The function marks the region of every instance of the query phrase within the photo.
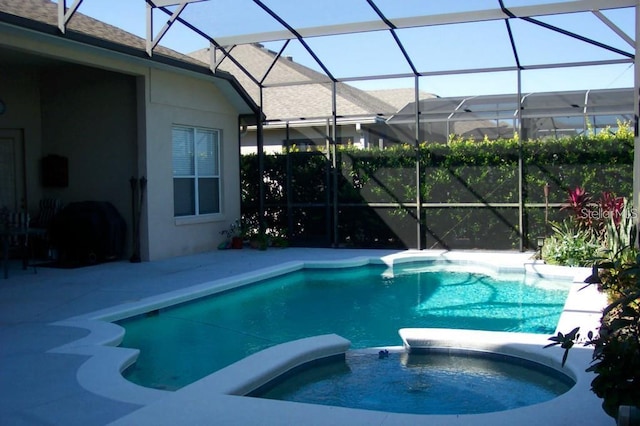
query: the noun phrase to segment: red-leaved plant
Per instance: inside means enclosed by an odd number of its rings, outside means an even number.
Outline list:
[[[578,224],[588,229],[592,229],[593,215],[590,214],[592,197],[585,189],[578,187],[574,189],[569,189],[568,194],[567,205],[563,206],[561,210],[570,209],[573,213],[573,215]]]
[[[624,204],[624,197],[617,197],[611,192],[603,192],[599,204],[600,212],[603,219],[613,218],[614,222],[616,226],[620,224],[621,219],[621,215]]]
[[[618,197],[611,192],[603,192],[599,200],[595,202],[590,194],[583,188],[577,187],[568,191],[567,204],[561,209],[570,209],[575,219],[579,225],[585,229],[592,231],[595,235],[599,237],[603,231],[605,223],[611,218],[613,218],[616,226],[620,223],[622,210],[624,205],[624,197]]]

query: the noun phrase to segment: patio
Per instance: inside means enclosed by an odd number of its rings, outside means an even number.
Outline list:
[[[0,354],[4,367],[0,375],[0,392],[3,396],[0,405],[0,416],[2,424],[51,424],[80,425],[109,423],[135,410],[139,407],[102,398],[85,391],[76,381],[76,372],[82,363],[86,361],[85,357],[46,353],[52,349],[83,337],[87,331],[50,325],[57,321],[211,280],[267,267],[283,261],[343,258],[347,252],[340,250],[296,249],[262,251],[248,250],[219,251],[162,261],[133,264],[126,261],[107,263],[79,269],[64,269],[38,268],[35,274],[32,268],[23,271],[19,262],[10,264],[9,279],[2,280],[0,288]],[[360,251],[349,251],[349,255],[359,256]]]
[[[36,273],[31,269],[24,271],[19,263],[11,264],[9,279],[3,280],[0,288],[1,324],[0,329],[2,373],[0,377],[0,391],[3,396],[0,408],[1,423],[14,425],[51,424],[80,425],[109,423],[120,420],[118,424],[128,424],[135,419],[149,419],[150,409],[140,412],[141,417],[126,418],[138,409],[139,405],[120,402],[99,396],[83,388],[78,382],[77,371],[89,356],[52,353],[51,350],[86,336],[87,330],[52,325],[52,323],[111,307],[124,305],[157,295],[210,281],[271,267],[277,264],[294,261],[343,260],[347,258],[381,256],[399,252],[377,250],[288,249],[218,251],[167,260],[134,264],[124,261],[103,264],[77,269],[60,269],[38,268]],[[218,410],[219,420],[225,424],[244,424],[247,419],[269,424],[295,421],[295,409],[290,416],[282,417],[278,415],[271,422],[264,416],[282,408],[277,401],[274,405],[261,400],[225,396],[215,398],[219,402],[233,405],[248,418],[235,417],[233,411],[206,404],[206,410]],[[380,416],[380,412],[364,412],[360,420],[364,424],[392,424],[405,416]],[[193,406],[185,406],[184,395],[177,394],[161,405],[177,404],[196,416],[201,407],[196,399],[186,398]],[[330,409],[341,419],[348,418],[350,412],[336,407]],[[599,402],[593,394],[587,393],[584,397],[599,411]],[[317,412],[316,424],[327,424],[321,410]],[[302,414],[318,411],[316,406],[307,406]],[[157,419],[163,419],[165,414],[156,405]]]

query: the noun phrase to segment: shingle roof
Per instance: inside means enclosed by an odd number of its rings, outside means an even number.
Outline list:
[[[146,40],[122,29],[90,17],[78,12],[74,14],[67,24],[66,31],[63,36],[57,28],[58,4],[48,0],[0,0],[0,21],[19,26],[32,29],[43,33],[107,49],[152,62],[190,70],[202,74],[217,77],[216,84],[241,112],[249,114],[257,110],[256,105],[243,88],[230,74],[222,72],[212,75],[207,66],[192,57],[159,45],[154,48],[152,58],[146,54]]]
[[[279,58],[264,81],[264,103],[263,110],[269,120],[330,117],[332,113],[332,85],[326,76],[287,58]],[[337,83],[337,115],[342,116],[356,116],[375,117],[379,115],[390,115],[406,104],[399,105],[397,100],[403,92],[397,91],[395,99],[375,94],[371,94],[344,83]],[[146,57],[146,40],[126,31],[77,12],[67,24],[67,32],[88,36],[136,50],[139,57]],[[51,32],[56,33],[58,4],[48,0],[0,0],[0,13],[10,15],[51,26]],[[230,53],[258,80],[262,80],[277,54],[257,44],[236,46]],[[203,49],[189,55],[185,55],[162,46],[157,46],[154,50],[154,57],[164,57],[204,69],[209,63],[209,49]],[[230,60],[226,59],[218,69],[232,74],[256,103],[260,101],[258,86]],[[275,84],[293,83],[309,83],[308,84],[268,87]]]
[[[415,102],[415,88],[399,88],[397,89],[368,90],[367,93],[393,106],[398,111],[405,107],[410,103]],[[420,91],[419,96],[420,100],[434,98],[438,97],[433,94]]]
[[[146,52],[146,40],[119,28],[77,12],[70,20],[67,26],[68,30],[132,48]],[[57,18],[58,5],[48,0],[0,0],[0,12],[57,27],[58,23]],[[154,53],[196,65],[203,65],[190,57],[162,46],[158,46],[154,49]]]
[[[268,120],[285,120],[290,119],[330,117],[332,113],[332,84],[326,76],[287,58],[279,57],[264,82],[264,111]],[[344,83],[337,83],[337,116],[365,116],[372,117],[392,114],[398,110],[394,106],[375,96]],[[256,44],[235,46],[229,53],[258,81],[262,80],[276,57],[276,53]],[[220,64],[219,68],[233,74],[258,104],[259,101],[259,86],[253,81],[229,59],[225,59]],[[191,53],[191,56],[209,64],[210,50],[207,48]],[[305,84],[270,86],[282,83],[293,83],[307,83]]]

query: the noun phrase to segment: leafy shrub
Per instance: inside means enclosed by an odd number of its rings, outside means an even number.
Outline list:
[[[599,330],[597,335],[592,331],[588,331],[585,346],[593,346],[592,365],[586,370],[597,374],[591,383],[591,389],[599,397],[603,399],[603,410],[612,417],[616,417],[620,406],[625,405],[640,407],[640,334],[640,259],[635,248],[630,247],[618,253],[627,253],[622,257],[617,257],[600,265],[596,270],[600,270],[594,282],[607,291],[612,302],[604,309]],[[562,365],[566,361],[569,350],[578,342],[582,342],[578,327],[565,335],[560,332],[549,339],[553,342],[546,347],[560,345],[564,350]],[[626,260],[632,251],[636,254],[631,262]]]
[[[620,202],[616,201],[615,207],[609,211],[614,213],[605,218],[602,230],[602,242],[607,251],[611,254],[612,258],[621,258],[624,263],[627,259],[623,257],[629,254],[634,255],[634,248],[636,244],[637,230],[636,222],[637,220],[637,215],[631,202],[623,197]]]
[[[604,200],[613,201],[609,210],[617,214],[607,215],[602,221],[601,243],[605,243],[602,252],[605,256],[593,267],[594,273],[589,282],[597,284],[600,290],[605,291],[612,302],[603,310],[598,335],[589,330],[585,346],[594,346],[592,365],[586,370],[597,374],[591,384],[593,392],[603,400],[603,409],[615,418],[621,405],[640,406],[640,256],[636,247],[637,228],[635,224],[636,218],[630,203],[625,198],[621,203],[610,197],[603,197]],[[560,332],[550,339],[553,343],[547,346],[560,345],[565,351],[562,362],[564,365],[569,351],[580,339],[579,326],[566,335]],[[565,235],[567,232],[559,232],[555,235]],[[588,232],[588,228],[583,227],[582,232]],[[595,235],[593,228],[590,235]]]
[[[541,256],[547,263],[569,266],[591,266],[600,258],[611,259],[615,256],[619,257],[629,252],[628,248],[635,246],[636,228],[635,223],[637,216],[631,203],[625,197],[619,197],[609,191],[603,191],[600,198],[596,201],[584,188],[578,187],[568,191],[568,199],[562,209],[571,212],[571,216],[561,224],[552,223],[553,235],[545,241]]]
[[[600,246],[592,232],[576,224],[573,219],[569,218],[560,223],[551,223],[554,234],[550,237],[546,239],[542,249],[542,258],[547,264],[570,266],[591,266],[598,253]]]
[[[608,132],[556,139],[520,140],[516,137],[509,139],[475,141],[454,137],[447,143],[398,144],[391,148],[362,150],[350,145],[337,146],[335,170],[330,159],[320,152],[298,152],[295,148],[285,155],[266,155],[264,159],[264,173],[260,176],[257,154],[242,155],[242,217],[257,217],[260,204],[258,186],[261,180],[264,184],[266,218],[262,219],[267,227],[281,230],[304,241],[335,226],[330,211],[336,201],[340,212],[338,217],[339,241],[329,241],[328,234],[325,242],[363,246],[393,242],[393,248],[400,242],[413,247],[417,217],[413,216],[415,202],[419,193],[421,202],[432,205],[422,210],[422,231],[429,247],[435,242],[446,248],[456,248],[462,241],[474,248],[493,249],[506,249],[519,247],[520,235],[531,236],[525,244],[531,248],[536,236],[548,235],[546,212],[553,216],[552,220],[562,221],[566,212],[559,212],[556,206],[563,201],[567,190],[578,185],[589,188],[595,195],[614,187],[619,195],[631,195],[633,178],[633,132],[629,125],[620,124],[616,133]],[[524,218],[520,223],[518,208],[520,188],[525,202]],[[363,227],[375,222],[376,238],[360,239],[361,235],[370,235],[371,230]],[[447,203],[462,204],[473,203],[481,206],[472,210],[467,206],[443,206]],[[522,155],[523,187],[519,187],[520,155]],[[549,184],[549,196],[546,200],[541,189]],[[539,207],[548,201],[550,212]],[[493,207],[488,204],[511,204],[504,207]],[[464,227],[466,234],[453,238]],[[404,229],[412,229],[409,236],[403,236]],[[420,174],[418,189],[416,171]],[[388,204],[400,205],[396,210]],[[384,202],[387,207],[375,206]]]
[[[593,392],[599,397],[603,399],[603,408],[612,418],[616,416],[619,406],[623,405],[640,406],[640,310],[638,304],[640,300],[640,293],[636,285],[636,290],[622,296],[605,310],[602,317],[598,336],[587,342],[594,347],[593,358],[593,364],[586,370],[596,373],[595,377],[591,384]],[[635,280],[637,285],[637,271]],[[637,263],[634,268],[638,268]]]

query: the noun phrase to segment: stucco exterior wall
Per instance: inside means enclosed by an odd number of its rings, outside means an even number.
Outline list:
[[[0,47],[7,46],[29,56],[21,69],[8,73],[0,55],[2,98],[8,106],[7,112],[0,117],[0,128],[14,128],[22,130],[25,139],[27,190],[31,211],[35,212],[40,197],[60,197],[65,203],[88,200],[109,201],[117,208],[127,223],[125,259],[131,254],[131,231],[132,227],[130,177],[147,177],[148,183],[141,221],[141,260],[153,260],[205,251],[216,248],[223,238],[219,233],[240,216],[239,147],[238,109],[216,85],[216,81],[209,75],[178,69],[162,64],[151,64],[142,58],[133,58],[111,51],[0,25]],[[221,214],[177,219],[173,216],[172,137],[171,129],[174,124],[212,128],[221,130]],[[64,155],[69,158],[69,188],[42,188],[40,176],[40,160],[48,154]]]
[[[129,179],[135,172],[137,133],[135,79],[130,76],[89,67],[70,65],[44,73],[41,77],[42,139],[42,155],[54,154],[67,157],[69,166],[69,186],[65,188],[45,188],[48,196],[62,199],[65,204],[80,201],[106,201],[112,203],[127,222],[130,231],[131,224],[129,219],[131,215]]]
[[[238,112],[228,103],[220,91],[211,83],[158,70],[150,70],[148,78],[148,101],[146,110],[147,146],[148,207],[149,259],[158,259],[215,249],[223,239],[219,232],[240,217],[239,145]],[[222,201],[220,214],[191,217],[175,218],[173,208],[172,125],[182,125],[217,129],[221,131],[220,155],[221,161],[221,183]]]

